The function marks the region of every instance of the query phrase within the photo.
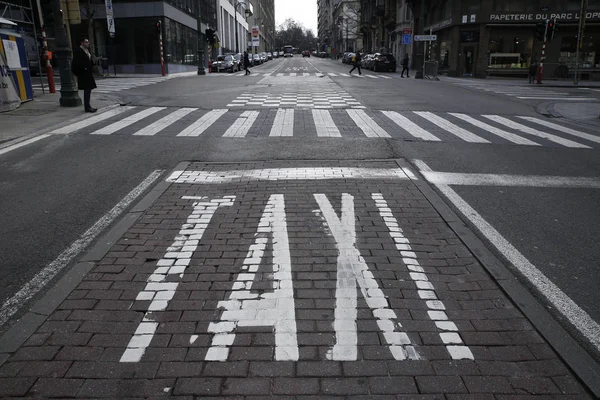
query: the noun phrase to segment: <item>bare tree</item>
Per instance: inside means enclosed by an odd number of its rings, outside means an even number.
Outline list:
[[[104,0],[84,0],[82,10],[83,8],[83,16],[85,17],[85,21],[87,30],[87,36],[89,40],[90,44],[90,52],[92,55],[96,55],[96,46],[94,36],[94,17],[97,13],[100,5],[104,5]]]

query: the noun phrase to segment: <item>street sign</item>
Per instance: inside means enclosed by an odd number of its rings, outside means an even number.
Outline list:
[[[403,34],[411,34],[413,33],[412,28],[403,28],[402,31]]]
[[[437,40],[437,35],[415,35],[414,37],[414,41],[433,41]]]
[[[252,46],[255,47],[259,47],[260,43],[259,31],[259,27],[257,26],[253,26],[251,31],[252,33]]]
[[[413,35],[411,34],[403,34],[402,37],[402,44],[404,45],[408,45],[412,44],[413,39]]]
[[[109,35],[112,38],[116,37],[115,36],[115,32],[114,15],[113,11],[112,0],[105,0],[107,23]]]

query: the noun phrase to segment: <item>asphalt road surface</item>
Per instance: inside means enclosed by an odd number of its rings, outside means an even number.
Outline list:
[[[0,270],[4,276],[0,284],[1,320],[5,330],[51,286],[52,279],[44,279],[44,285],[26,287],[39,272],[50,266],[63,272],[69,270],[98,237],[120,221],[120,211],[129,210],[140,193],[162,180],[181,162],[222,163],[232,170],[253,169],[245,164],[276,162],[276,167],[335,168],[365,167],[370,160],[407,160],[413,172],[426,181],[516,277],[593,356],[599,355],[600,292],[596,289],[600,278],[600,152],[600,135],[594,129],[548,119],[536,113],[535,106],[554,97],[583,98],[575,101],[598,101],[600,92],[589,91],[583,96],[566,89],[538,89],[536,96],[520,96],[458,84],[454,81],[438,82],[399,78],[399,73],[349,72],[350,67],[333,60],[297,57],[272,61],[252,69],[251,75],[221,73],[173,79],[119,90],[121,104],[78,123],[66,121],[42,140],[0,155]],[[319,203],[322,221],[305,226],[314,230],[326,223],[334,234],[342,214],[329,214],[326,201]],[[276,211],[280,200],[266,197],[258,202],[261,208],[270,203]],[[231,193],[231,186],[208,193],[214,199]],[[207,196],[191,183],[190,196]],[[293,183],[280,190],[293,198]],[[377,209],[356,211],[365,218]],[[343,207],[339,199],[332,201],[335,211]],[[397,194],[390,188],[383,196],[388,199]],[[329,188],[311,187],[310,195]],[[82,235],[95,235],[89,241],[82,240]],[[424,225],[418,234],[428,234]]]

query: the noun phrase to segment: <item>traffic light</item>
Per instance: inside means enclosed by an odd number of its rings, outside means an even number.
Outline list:
[[[544,41],[545,37],[546,29],[546,24],[549,22],[547,21],[543,22],[540,22],[536,24],[535,36],[537,40]]]
[[[548,32],[547,36],[549,42],[550,41],[554,38],[555,33],[558,32],[556,19],[552,20],[551,19],[548,23]]]
[[[155,28],[155,32],[158,34],[162,33],[161,32],[161,22],[160,20],[156,22],[155,22],[154,26]]]
[[[205,30],[206,40],[212,45],[214,44],[215,40],[215,31],[209,28]]]

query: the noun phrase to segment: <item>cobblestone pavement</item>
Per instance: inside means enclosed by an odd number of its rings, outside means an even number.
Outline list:
[[[0,356],[0,397],[153,398],[162,397],[240,399],[462,399],[585,399],[590,398],[560,359],[502,291],[411,180],[417,178],[394,162],[360,162],[306,162],[223,164],[192,163],[168,177],[171,184],[110,249],[39,328],[16,351]]]

